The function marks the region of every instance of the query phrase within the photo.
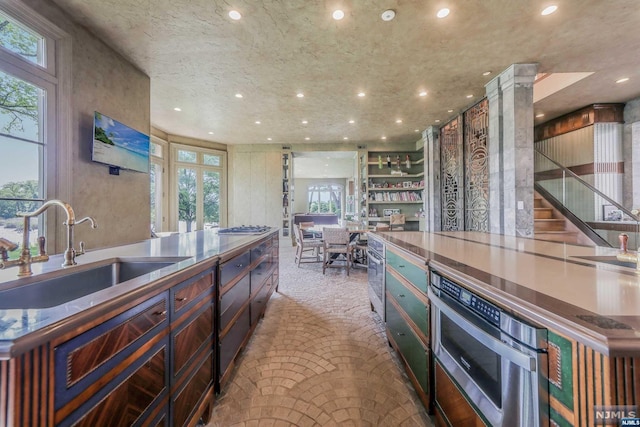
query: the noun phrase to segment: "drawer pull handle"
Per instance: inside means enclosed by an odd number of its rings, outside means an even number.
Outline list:
[[[405,336],[405,333],[398,332],[397,335],[400,336]]]
[[[405,265],[398,265],[399,268],[405,268]]]
[[[183,302],[187,300],[187,297],[178,297],[174,299],[176,300],[174,301],[179,302]]]
[[[406,296],[403,294],[398,294],[397,296],[401,298],[404,298]]]
[[[242,268],[243,266],[243,264],[237,264],[236,267],[238,268]]]
[[[167,311],[165,310],[161,311],[156,311],[152,314],[158,316],[162,316],[166,315]]]

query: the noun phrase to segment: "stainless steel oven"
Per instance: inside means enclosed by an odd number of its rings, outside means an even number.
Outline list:
[[[374,310],[379,314],[383,321],[386,319],[385,314],[385,246],[382,240],[370,234],[369,233],[367,248],[368,270],[368,292],[371,304],[372,310]]]
[[[548,367],[546,348],[546,329],[535,327],[517,318],[466,288],[445,277],[437,271],[431,270],[428,294],[431,302],[434,343],[434,355],[443,367],[457,383],[483,416],[494,427],[507,426],[524,427],[549,426],[548,389],[545,379]]]

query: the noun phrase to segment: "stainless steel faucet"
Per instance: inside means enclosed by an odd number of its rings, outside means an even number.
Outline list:
[[[31,256],[29,241],[30,219],[39,215],[52,206],[58,206],[64,209],[66,214],[67,218],[63,223],[67,228],[67,247],[64,253],[64,260],[63,267],[71,266],[76,264],[75,257],[84,254],[84,245],[81,241],[81,249],[78,253],[73,246],[73,229],[74,225],[89,221],[93,229],[97,227],[94,219],[90,217],[86,217],[76,221],[74,212],[72,208],[69,204],[56,199],[45,202],[39,209],[29,213],[19,213],[16,215],[24,218],[24,222],[22,248],[19,259],[9,260],[6,251],[15,249],[17,245],[9,243],[5,245],[0,245],[3,249],[2,256],[2,260],[0,260],[0,269],[15,266],[19,266],[19,277],[29,276],[33,274],[31,268],[32,263],[48,261],[49,257],[46,253],[45,248],[45,241],[44,237],[39,237],[39,255],[35,256]]]

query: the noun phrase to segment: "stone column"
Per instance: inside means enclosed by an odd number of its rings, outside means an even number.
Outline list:
[[[534,231],[533,190],[534,181],[533,172],[534,161],[533,154],[533,130],[534,126],[533,107],[533,85],[537,69],[537,64],[513,64],[486,85],[487,96],[489,101],[489,116],[490,198],[490,232],[495,233],[531,237]]]
[[[424,191],[425,227],[425,231],[441,231],[442,227],[441,215],[442,211],[441,198],[441,179],[439,129],[433,126],[429,126],[422,134],[424,142],[424,177],[425,187]]]

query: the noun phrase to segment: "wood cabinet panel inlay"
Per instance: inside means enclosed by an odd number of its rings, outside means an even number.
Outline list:
[[[441,409],[449,423],[453,426],[460,427],[484,427],[486,425],[480,417],[469,404],[461,393],[444,371],[440,365],[436,362],[435,367],[435,398],[437,407]]]
[[[548,343],[549,376],[549,380],[552,384],[561,389],[562,387],[562,354],[560,348],[557,344],[553,343]]]
[[[213,353],[210,353],[195,374],[191,378],[183,390],[178,393],[173,402],[172,418],[175,426],[183,426],[188,419],[193,409],[197,407],[196,403],[199,402],[210,384],[212,384],[213,378]]]
[[[149,308],[131,318],[126,320],[120,325],[98,336],[91,341],[70,352],[67,357],[67,387],[71,386],[101,365],[115,354],[128,346],[167,318],[167,311],[166,300],[163,299]]]
[[[213,306],[209,305],[206,310],[199,315],[185,327],[177,333],[174,339],[174,343],[172,350],[174,353],[174,366],[173,375],[175,375],[183,369],[186,364],[197,350],[202,346],[205,341],[209,340],[213,332]]]
[[[180,310],[213,285],[211,272],[209,273],[194,282],[176,291],[174,295],[174,312],[178,312]]]
[[[163,347],[102,401],[91,409],[91,410],[73,426],[81,426],[93,427],[102,425],[125,426],[133,425],[145,411],[166,388],[165,375],[166,347]],[[130,398],[135,395],[135,399]]]

